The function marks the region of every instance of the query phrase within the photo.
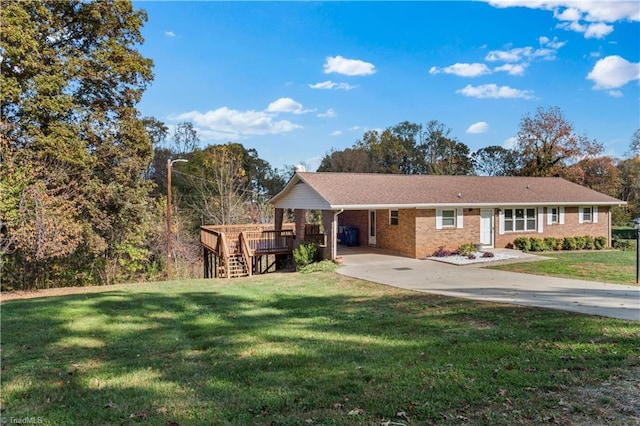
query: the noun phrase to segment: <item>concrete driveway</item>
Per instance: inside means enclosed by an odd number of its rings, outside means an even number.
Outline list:
[[[429,260],[420,260],[396,256],[374,249],[356,247],[352,248],[341,248],[339,253],[343,258],[343,265],[336,271],[343,275],[410,290],[476,300],[550,308],[628,320],[640,321],[640,287],[532,275],[485,269],[476,265],[457,266]],[[539,260],[539,256],[521,255],[527,257],[519,260]]]

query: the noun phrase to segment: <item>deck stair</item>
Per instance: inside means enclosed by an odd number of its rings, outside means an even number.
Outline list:
[[[228,273],[228,278],[244,277],[249,275],[248,269],[242,254],[235,254],[229,256],[229,264],[228,264],[225,272]]]

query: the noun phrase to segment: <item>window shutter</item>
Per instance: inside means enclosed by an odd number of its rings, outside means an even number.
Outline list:
[[[503,209],[499,209],[499,235],[503,235],[505,234],[504,217],[504,211]]]
[[[593,206],[592,211],[592,222],[594,223],[598,223],[598,208],[597,206]]]
[[[583,223],[583,219],[584,213],[583,207],[579,207],[579,212],[578,223],[581,224]]]
[[[552,207],[547,207],[547,225],[552,225],[552,219],[553,215],[552,214]]]
[[[442,229],[442,211],[441,209],[437,209],[436,212],[436,228],[437,230]]]
[[[564,224],[565,222],[565,210],[563,206],[559,207],[559,224]]]
[[[457,217],[456,224],[456,228],[463,228],[463,215],[464,209],[462,208],[458,208],[457,211]]]
[[[537,227],[538,228],[537,231],[539,233],[543,233],[544,231],[543,223],[544,217],[544,208],[542,207],[538,207]]]

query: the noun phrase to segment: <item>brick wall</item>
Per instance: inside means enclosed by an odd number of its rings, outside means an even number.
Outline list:
[[[441,246],[452,251],[464,243],[480,243],[480,208],[465,208],[463,212],[463,228],[452,228],[436,229],[436,209],[399,209],[399,225],[389,225],[389,210],[376,210],[377,228],[376,246],[416,258],[423,258],[429,256]],[[551,237],[563,238],[569,236],[610,236],[610,207],[598,207],[598,223],[579,223],[579,207],[566,207],[564,224],[547,225],[546,207],[543,216],[543,233],[533,232],[511,232],[500,235],[498,209],[494,209],[494,248],[504,248],[516,238],[525,236],[538,238]],[[340,226],[348,225],[359,228],[359,245],[368,245],[368,231],[369,211],[362,211],[346,211],[338,216]]]
[[[498,217],[495,218],[496,228],[495,243],[495,247],[502,248],[513,242],[514,239],[520,237],[530,237],[539,238],[552,237],[559,238],[581,236],[589,235],[594,237],[605,236],[610,246],[610,208],[601,206],[598,209],[598,223],[579,223],[579,207],[566,207],[564,224],[547,224],[546,207],[545,212],[543,226],[543,233],[533,232],[509,232],[502,235],[498,235]]]

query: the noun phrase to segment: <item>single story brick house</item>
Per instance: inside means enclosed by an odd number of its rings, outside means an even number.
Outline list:
[[[295,209],[297,241],[304,241],[305,210],[322,211],[322,221],[327,240],[325,258],[336,258],[338,230],[345,226],[359,228],[359,244],[387,249],[409,257],[424,258],[442,246],[452,250],[465,243],[481,244],[486,248],[503,248],[518,237],[606,236],[610,246],[611,226],[611,207],[625,205],[625,202],[560,178],[534,177],[493,177],[414,175],[351,173],[325,173],[297,172],[282,191],[270,200],[276,210],[276,229],[282,226],[284,209]]]

